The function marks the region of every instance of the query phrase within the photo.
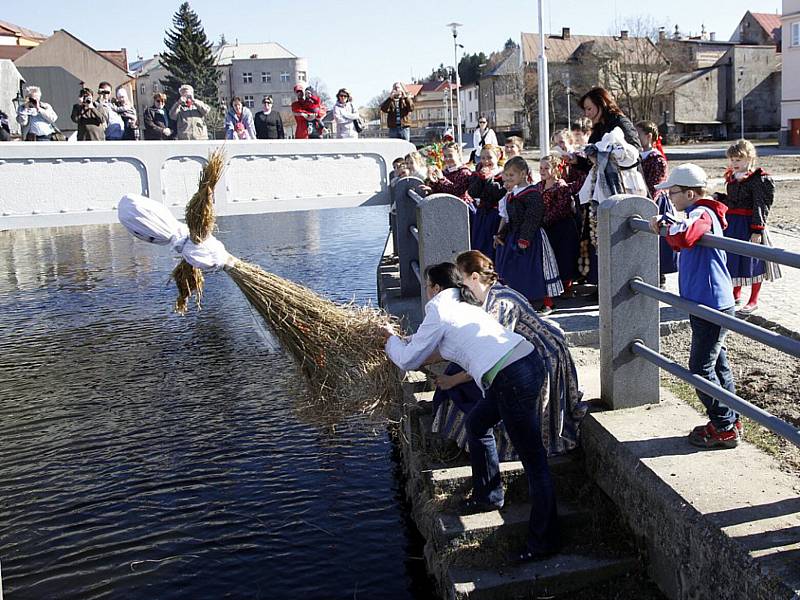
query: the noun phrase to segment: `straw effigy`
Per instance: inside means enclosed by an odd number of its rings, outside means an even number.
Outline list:
[[[223,268],[262,317],[285,349],[295,360],[308,381],[312,405],[324,411],[340,414],[356,412],[388,414],[399,400],[397,371],[384,352],[384,339],[379,333],[381,327],[388,323],[396,324],[396,319],[375,307],[335,303],[320,296],[308,288],[268,272],[256,265],[231,257],[213,236],[216,218],[213,209],[214,188],[224,172],[225,159],[222,150],[216,150],[210,157],[202,172],[198,189],[186,206],[186,222],[190,243],[199,246],[213,241],[227,257]],[[203,271],[183,258],[171,274],[179,291],[174,310],[180,314],[186,314],[190,298],[194,295],[199,310],[203,293],[204,281]],[[177,249],[184,246],[174,236],[168,240],[154,243],[171,244]],[[136,232],[120,218],[139,239],[154,240]]]

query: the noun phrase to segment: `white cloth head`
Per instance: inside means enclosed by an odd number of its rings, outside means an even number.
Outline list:
[[[612,131],[605,134],[600,141],[595,144],[599,152],[609,152],[613,146],[625,144],[625,139],[621,128],[617,127],[612,130]]]
[[[135,237],[146,242],[161,245],[168,245],[194,267],[206,270],[215,270],[233,263],[234,259],[226,250],[222,243],[212,235],[198,245],[189,240],[189,230],[186,225],[178,221],[164,205],[143,196],[135,194],[125,194],[118,204],[118,220]]]

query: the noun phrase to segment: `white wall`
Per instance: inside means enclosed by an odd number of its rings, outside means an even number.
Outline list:
[[[781,114],[781,126],[782,142],[789,143],[789,127],[791,119],[800,119],[800,45],[792,46],[792,40],[791,31],[793,23],[800,23],[800,0],[783,0],[782,35],[782,91]]]
[[[166,141],[112,142],[9,142],[4,144],[0,168],[0,229],[12,229],[116,222],[116,205],[123,194],[136,193],[160,200],[181,218],[185,205],[196,189],[199,173],[210,151],[224,146],[227,157],[227,169],[216,189],[215,207],[219,215],[279,212],[390,203],[389,176],[392,160],[413,150],[414,146],[402,140],[372,139],[368,140],[276,140],[186,142]]]

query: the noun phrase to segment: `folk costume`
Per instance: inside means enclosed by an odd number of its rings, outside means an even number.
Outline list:
[[[666,158],[658,149],[654,148],[640,153],[643,176],[650,196],[658,207],[658,214],[674,215],[675,210],[669,198],[668,190],[657,190],[655,186],[664,182],[667,178],[668,167]],[[677,254],[670,246],[665,237],[659,237],[659,267],[661,275],[677,272]]]
[[[487,177],[481,172],[472,173],[467,192],[473,200],[474,212],[471,216],[471,230],[470,235],[471,249],[478,250],[494,261],[496,255],[492,237],[497,234],[501,220],[498,210],[498,202],[507,194],[502,181],[502,172],[499,168],[496,172]]]

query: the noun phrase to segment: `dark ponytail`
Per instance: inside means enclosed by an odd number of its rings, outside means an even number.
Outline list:
[[[428,266],[425,271],[425,279],[433,285],[437,285],[443,290],[453,288],[458,288],[460,293],[460,300],[477,306],[482,305],[470,290],[463,283],[459,272],[455,264],[448,262],[444,262]]]

